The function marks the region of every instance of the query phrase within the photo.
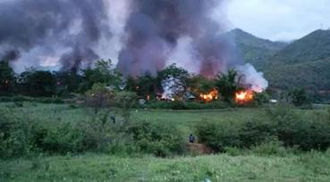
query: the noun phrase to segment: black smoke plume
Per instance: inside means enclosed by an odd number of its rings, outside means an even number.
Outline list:
[[[0,61],[5,59],[9,61],[18,59],[20,56],[33,50],[39,54],[34,56],[46,56],[50,53],[62,50],[62,55],[57,55],[62,65],[62,69],[66,70],[74,68],[78,68],[82,64],[89,65],[91,61],[96,60],[98,56],[93,49],[98,42],[103,37],[111,37],[109,23],[107,22],[106,7],[103,0],[0,0]]]
[[[142,74],[148,72],[154,75],[165,66],[172,52],[176,47],[180,38],[187,37],[192,38],[191,46],[193,58],[189,61],[199,67],[199,71],[202,75],[209,76],[213,76],[222,71],[226,70],[230,64],[235,64],[235,59],[232,59],[231,44],[230,40],[221,36],[226,30],[225,23],[225,17],[219,17],[219,20],[214,20],[212,14],[216,7],[220,11],[223,4],[223,0],[133,0],[130,7],[131,11],[130,15],[126,24],[125,30],[127,34],[127,38],[123,48],[119,55],[119,59],[118,68],[124,75],[137,76]]]

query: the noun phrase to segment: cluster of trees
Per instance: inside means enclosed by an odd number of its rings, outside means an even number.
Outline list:
[[[107,85],[111,85],[118,88],[122,81],[120,74],[115,70],[117,69],[112,69],[111,61],[99,60],[94,68],[82,70],[78,73],[74,71],[64,72],[47,71],[37,70],[33,68],[30,68],[20,74],[16,74],[10,66],[8,62],[4,61],[0,61],[0,95],[13,95],[17,94],[30,96],[35,97],[42,97],[67,96],[71,93],[84,93],[92,88],[95,83],[103,83]]]
[[[93,88],[94,84],[102,84],[112,90],[130,91],[135,93],[141,98],[155,99],[160,97],[165,90],[170,90],[168,97],[184,98],[187,92],[198,97],[200,93],[207,93],[216,87],[228,101],[232,97],[234,93],[239,87],[237,81],[238,74],[234,71],[230,71],[225,75],[223,74],[214,79],[209,79],[199,75],[190,74],[187,70],[178,67],[174,64],[161,71],[156,75],[152,75],[148,73],[139,77],[134,78],[132,77],[124,78],[112,64],[111,61],[100,60],[96,63],[94,68],[85,69],[78,72],[54,72],[37,70],[33,68],[28,69],[20,74],[15,74],[8,62],[4,61],[0,62],[0,95],[12,95],[17,94],[35,97],[51,97],[56,96],[60,97],[69,95],[71,93],[85,93]]]
[[[16,74],[10,66],[8,62],[4,61],[0,61],[0,96],[9,95],[24,95],[34,97],[68,97],[73,93],[84,94],[102,92],[102,89],[95,92],[95,88],[102,86],[105,89],[116,91],[134,92],[138,98],[142,98],[148,100],[155,100],[164,97],[164,92],[166,97],[173,98],[178,101],[187,99],[192,96],[197,99],[200,97],[200,94],[207,94],[216,88],[225,102],[232,102],[236,92],[243,89],[239,82],[241,76],[234,70],[230,70],[225,74],[220,74],[216,77],[212,79],[203,77],[202,75],[191,74],[185,69],[178,67],[174,64],[169,66],[163,70],[159,71],[157,75],[152,75],[148,73],[138,77],[132,77],[124,78],[111,62],[111,60],[98,60],[93,68],[84,69],[78,72],[74,71],[64,72],[56,72],[37,70],[33,68],[28,69],[20,74]],[[297,90],[289,93],[287,101],[299,106],[304,104],[310,102],[307,93],[302,90]],[[256,97],[264,101],[270,100],[262,94],[261,97]]]

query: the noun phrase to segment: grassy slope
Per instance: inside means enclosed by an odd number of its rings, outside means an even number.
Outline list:
[[[315,153],[298,156],[277,157],[273,156],[264,157],[252,156],[238,156],[234,157],[226,155],[207,156],[197,157],[186,157],[170,159],[162,159],[150,157],[134,158],[129,158],[101,155],[89,154],[71,157],[67,156],[59,157],[45,157],[38,160],[22,160],[4,161],[0,162],[0,180],[5,181],[84,181],[88,182],[97,181],[123,181],[127,182],[140,181],[179,181],[186,182],[201,181],[206,178],[216,181],[284,181],[290,182],[307,181],[330,181],[330,169],[329,155]]]

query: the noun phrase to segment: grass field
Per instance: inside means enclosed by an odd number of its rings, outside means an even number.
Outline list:
[[[189,133],[194,132],[193,128],[198,122],[209,121],[220,122],[226,120],[237,121],[256,118],[256,117],[260,118],[265,117],[265,113],[259,109],[245,109],[231,108],[233,109],[215,110],[200,110],[196,111],[192,110],[183,111],[163,110],[133,110],[131,117],[133,121],[148,121],[162,123],[169,123],[173,124],[183,131],[184,136],[188,136]],[[84,108],[73,108],[68,105],[56,104],[47,104],[25,103],[23,107],[16,107],[14,103],[0,103],[0,107],[9,109],[13,111],[13,113],[17,114],[23,117],[27,116],[32,119],[52,121],[75,122],[79,122],[83,120],[89,119],[95,116],[92,110]],[[116,111],[111,112],[119,117]]]
[[[129,158],[104,155],[88,154],[76,156],[48,157],[42,157],[39,159],[24,159],[5,161],[0,162],[1,177],[0,181],[84,181],[88,182],[97,181],[116,181],[120,182],[147,181],[166,181],[170,182],[177,181],[183,182],[202,181],[207,178],[213,181],[226,181],[230,182],[253,181],[258,181],[262,182],[269,181],[297,182],[310,181],[320,182],[322,181],[326,182],[330,181],[330,170],[329,154],[310,153],[297,156],[288,156],[284,157],[270,156],[261,157],[252,155],[242,156],[229,156],[224,154],[212,156],[190,157],[181,157],[170,159],[163,159],[151,157],[133,157]]]
[[[330,152],[321,153],[317,152],[307,152],[309,153],[291,154],[283,156],[274,156],[251,154],[243,154],[236,156],[231,156],[227,154],[194,157],[192,156],[179,156],[165,159],[139,154],[136,156],[117,156],[102,154],[90,153],[75,155],[69,154],[65,156],[37,156],[25,158],[5,160],[0,161],[0,181],[120,181],[128,182],[139,181],[183,181],[181,182],[202,181],[209,178],[212,181],[283,181],[291,182],[306,181],[330,181]],[[261,119],[267,117],[265,113],[260,109],[248,109],[237,109],[190,111],[150,110],[137,110],[132,111],[132,121],[141,121],[146,120],[152,122],[166,123],[166,122],[174,124],[182,131],[183,137],[187,137],[189,133],[193,133],[195,124],[205,121],[219,122],[231,120],[236,121],[250,119]],[[1,103],[0,107],[10,109],[16,115],[42,121],[80,122],[93,116],[92,111],[82,108],[77,108],[67,105],[40,104],[26,103],[19,107],[13,103]],[[315,111],[303,110],[300,114],[307,114]]]

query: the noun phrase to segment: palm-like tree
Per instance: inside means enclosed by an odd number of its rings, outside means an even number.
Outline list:
[[[236,70],[230,69],[232,70],[228,70],[228,71],[226,74],[222,73],[218,75],[218,78],[216,82],[216,85],[221,95],[224,99],[225,101],[229,102],[233,101],[232,100],[235,96],[236,91],[240,89],[239,86],[239,82],[240,78]]]

